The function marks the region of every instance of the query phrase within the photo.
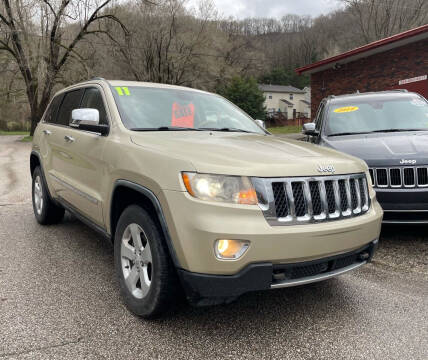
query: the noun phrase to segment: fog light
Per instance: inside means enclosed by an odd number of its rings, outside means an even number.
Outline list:
[[[231,240],[221,239],[216,241],[215,246],[215,253],[217,258],[222,259],[227,259],[232,260],[240,258],[247,250],[249,246],[249,241],[241,240]]]

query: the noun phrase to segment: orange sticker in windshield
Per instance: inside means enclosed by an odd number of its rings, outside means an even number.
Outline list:
[[[359,107],[355,106],[347,106],[345,107],[341,107],[334,110],[335,113],[342,113],[353,112],[359,110]]]
[[[177,103],[173,103],[172,108],[172,120],[171,125],[173,126],[184,127],[188,127],[193,128],[194,126],[194,106],[192,103],[185,105],[181,105]]]

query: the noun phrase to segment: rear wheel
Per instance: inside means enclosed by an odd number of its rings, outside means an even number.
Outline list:
[[[61,207],[55,204],[50,197],[48,190],[41,171],[39,166],[35,168],[33,173],[32,186],[32,197],[33,209],[36,219],[39,223],[43,225],[59,223],[63,219],[65,210]]]
[[[114,250],[115,267],[122,296],[126,305],[134,314],[147,318],[153,318],[175,307],[178,289],[178,283],[175,272],[162,236],[156,224],[146,210],[136,205],[131,205],[125,209],[120,217],[116,228]]]

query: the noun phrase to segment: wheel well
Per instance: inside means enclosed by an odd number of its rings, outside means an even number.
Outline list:
[[[33,154],[31,154],[30,159],[30,169],[31,175],[33,175],[34,171],[37,166],[40,166],[40,161],[37,155]]]
[[[114,193],[112,197],[110,219],[110,224],[111,238],[113,242],[116,229],[116,226],[120,216],[127,206],[135,204],[142,207],[151,215],[157,226],[161,229],[157,212],[151,200],[146,196],[138,191],[137,191],[126,186],[119,186],[115,188]]]

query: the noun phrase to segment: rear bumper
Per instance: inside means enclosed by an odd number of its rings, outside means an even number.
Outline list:
[[[306,262],[283,264],[262,263],[250,264],[235,275],[217,275],[193,273],[182,269],[178,270],[179,276],[189,301],[193,304],[199,306],[220,304],[232,301],[241,295],[247,292],[302,285],[320,281],[335,277],[364,265],[371,260],[378,245],[377,239],[367,245],[354,251],[338,255]]]

